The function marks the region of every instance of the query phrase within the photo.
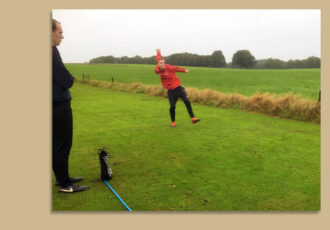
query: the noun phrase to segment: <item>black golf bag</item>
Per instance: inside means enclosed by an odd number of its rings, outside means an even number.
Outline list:
[[[112,171],[108,162],[108,156],[107,152],[103,149],[99,149],[98,151],[99,157],[101,168],[101,179],[104,180],[110,180],[112,177]]]

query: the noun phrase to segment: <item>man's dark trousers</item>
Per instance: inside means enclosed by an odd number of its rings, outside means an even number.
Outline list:
[[[69,185],[69,179],[68,164],[69,156],[72,144],[73,126],[73,122],[71,104],[70,102],[66,102],[62,103],[57,103],[53,104],[53,136],[53,168],[56,178],[59,183],[61,187],[65,187]]]
[[[172,122],[175,121],[175,110],[177,101],[179,97],[182,98],[182,99],[186,106],[188,112],[191,118],[192,118],[194,117],[194,113],[193,113],[190,101],[189,101],[184,87],[180,86],[178,86],[178,87],[172,90],[168,90],[168,96],[170,104],[170,114]]]

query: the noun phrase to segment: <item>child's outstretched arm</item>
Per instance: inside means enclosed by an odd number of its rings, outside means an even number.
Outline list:
[[[156,65],[158,63],[159,59],[161,59],[162,58],[161,53],[159,48],[156,49],[157,54],[156,59]]]
[[[186,69],[176,66],[168,65],[169,70],[176,72],[190,72],[188,71],[190,70]]]

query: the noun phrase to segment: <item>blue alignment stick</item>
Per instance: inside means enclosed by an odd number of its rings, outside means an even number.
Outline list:
[[[116,196],[120,201],[127,209],[128,211],[132,211],[120,197],[110,185],[106,180],[103,180],[104,182]]]

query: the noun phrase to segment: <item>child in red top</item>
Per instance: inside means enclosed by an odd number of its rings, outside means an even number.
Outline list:
[[[168,89],[168,96],[170,104],[170,112],[172,123],[172,127],[176,127],[175,118],[175,114],[176,102],[180,96],[185,104],[193,124],[201,120],[197,118],[195,118],[189,101],[184,88],[181,85],[180,79],[177,77],[176,72],[189,72],[189,70],[182,68],[170,65],[165,63],[165,61],[162,57],[159,48],[155,51],[157,52],[156,61],[155,73],[160,75],[162,84],[164,88]]]

